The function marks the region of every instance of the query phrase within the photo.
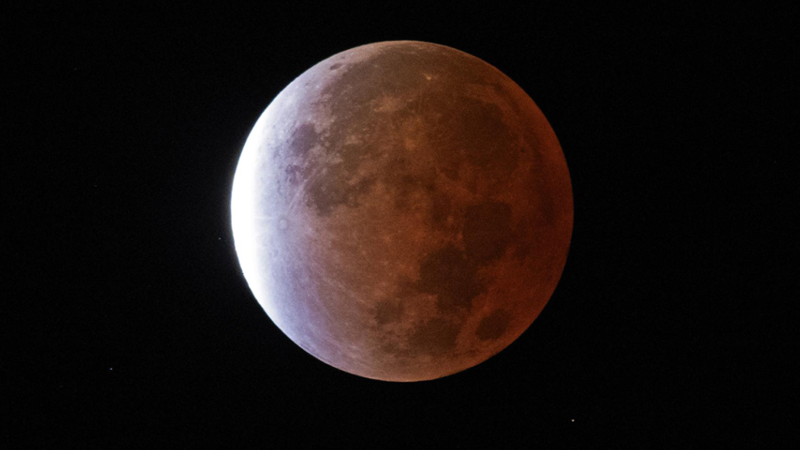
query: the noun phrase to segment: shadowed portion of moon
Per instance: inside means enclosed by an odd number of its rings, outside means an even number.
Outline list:
[[[232,222],[237,253],[249,286],[271,319],[298,345],[327,364],[358,375],[385,380],[412,381],[439,378],[476,365],[508,346],[532,323],[554,291],[566,260],[572,228],[572,193],[566,163],[555,135],[537,106],[515,83],[489,64],[455,49],[422,42],[400,41],[370,44],[332,56],[299,76],[273,101],[252,129],[237,167],[232,196]]]

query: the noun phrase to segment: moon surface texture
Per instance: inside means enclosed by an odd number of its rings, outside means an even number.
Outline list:
[[[245,144],[235,174],[232,192],[232,227],[237,255],[249,287],[272,321],[294,342],[319,360],[349,373],[380,380],[415,381],[440,378],[479,364],[508,346],[530,326],[553,293],[566,262],[573,224],[572,190],[565,158],[552,128],[530,97],[506,75],[478,58],[446,46],[414,41],[389,41],[361,46],[335,55],[313,66],[282,90],[257,121]]]

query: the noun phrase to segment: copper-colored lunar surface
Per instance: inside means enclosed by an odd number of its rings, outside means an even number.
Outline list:
[[[472,367],[507,347],[533,322],[553,293],[566,261],[573,223],[572,191],[566,162],[553,130],[529,96],[509,78],[480,59],[451,48],[423,42],[401,41],[365,45],[335,55],[310,68],[281,92],[259,118],[244,147],[233,182],[232,224],[237,254],[249,286],[268,315],[289,338],[313,356],[341,370],[369,378],[397,381],[432,380]]]

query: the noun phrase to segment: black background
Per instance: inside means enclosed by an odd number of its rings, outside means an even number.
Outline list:
[[[538,5],[458,7],[269,5],[254,9],[189,7],[171,10],[3,7],[4,92],[3,165],[6,274],[3,314],[4,439],[13,444],[51,448],[80,444],[92,448],[224,445],[271,448],[546,448],[572,447],[705,448],[726,444],[775,442],[795,424],[781,409],[795,401],[788,368],[798,349],[790,339],[790,313],[797,298],[797,241],[788,213],[798,207],[793,158],[798,136],[789,101],[798,91],[787,69],[796,55],[788,34],[797,17],[787,11],[707,8],[569,9]],[[542,314],[519,340],[486,363],[436,381],[406,384],[363,379],[326,366],[298,348],[273,325],[252,296],[240,272],[232,244],[229,209],[230,189],[238,154],[255,120],[282,88],[309,67],[335,53],[370,42],[400,39],[436,42],[468,52],[499,68],[528,92],[549,119],[564,149],[574,189],[575,225],[569,258],[558,288]]]

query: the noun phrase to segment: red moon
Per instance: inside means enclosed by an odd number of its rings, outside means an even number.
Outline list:
[[[232,226],[238,260],[251,290],[272,321],[296,344],[326,364],[359,376],[390,381],[416,381],[441,378],[479,364],[508,346],[530,326],[553,294],[567,259],[573,223],[573,202],[569,172],[560,144],[542,112],[519,86],[493,66],[469,54],[442,45],[412,41],[394,41],[366,45],[339,53],[313,66],[285,88],[258,119],[245,144],[235,174],[232,193]]]

